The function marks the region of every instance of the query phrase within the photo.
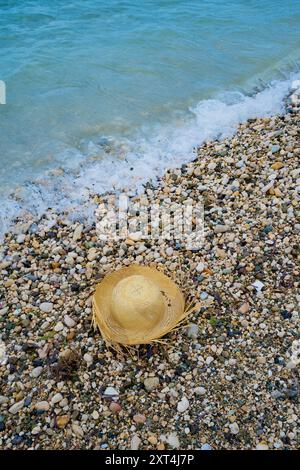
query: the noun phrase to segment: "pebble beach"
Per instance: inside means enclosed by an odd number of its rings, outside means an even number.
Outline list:
[[[206,239],[200,249],[188,250],[169,240],[126,239],[120,242],[98,240],[95,226],[69,222],[63,215],[49,210],[41,219],[33,221],[19,220],[2,241],[0,265],[0,449],[47,449],[144,450],[299,449],[299,364],[291,359],[292,349],[299,340],[300,268],[300,88],[286,99],[286,114],[267,118],[251,119],[239,126],[234,136],[221,141],[206,142],[196,151],[194,160],[178,169],[168,171],[156,186],[145,185],[144,195],[153,203],[165,200],[174,203],[190,199],[204,202]],[[188,323],[167,336],[166,344],[141,345],[123,356],[108,348],[98,331],[93,329],[91,301],[96,284],[108,273],[133,263],[156,267],[178,282],[198,308],[188,319]],[[92,199],[100,203],[105,196],[97,195]]]

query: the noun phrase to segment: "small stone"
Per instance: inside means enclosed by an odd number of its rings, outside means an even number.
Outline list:
[[[201,450],[206,450],[204,451],[208,450],[212,450],[212,447],[208,444],[206,443],[201,446]]]
[[[216,225],[214,228],[214,232],[217,234],[228,232],[230,230],[230,226],[226,225]]]
[[[68,400],[67,398],[63,398],[59,403],[59,406],[63,408],[67,406],[68,406]]]
[[[48,411],[50,408],[50,406],[48,402],[46,401],[41,401],[37,403],[36,403],[34,407],[36,410],[41,411]]]
[[[274,153],[272,154],[279,152],[281,148],[280,146],[276,144],[277,145],[272,145],[271,149],[271,153]]]
[[[5,404],[9,402],[9,399],[6,397],[2,395],[0,395],[0,405]]]
[[[129,239],[130,239],[135,242],[139,241],[140,239],[141,241],[142,236],[142,232],[140,231],[136,231],[138,232],[133,232],[129,234]]]
[[[51,402],[53,405],[60,402],[63,398],[64,397],[60,394],[62,393],[57,393],[52,397]]]
[[[18,236],[16,240],[18,244],[20,244],[24,243],[24,242],[26,238],[27,237],[23,234],[22,234],[18,235]]]
[[[113,387],[110,386],[106,388],[104,392],[104,396],[111,397],[115,397],[119,395],[119,392]]]
[[[278,161],[279,162],[274,162],[276,163],[272,164],[271,168],[274,170],[278,170],[284,167],[284,164],[282,162]]]
[[[99,418],[99,414],[97,410],[94,410],[92,414],[92,416],[94,420],[98,420]]]
[[[31,373],[31,377],[36,378],[38,378],[41,374],[43,370],[43,367],[39,366],[39,367],[34,368]]]
[[[209,366],[214,360],[214,358],[212,356],[208,356],[206,359],[205,363]]]
[[[250,310],[250,306],[249,303],[244,303],[239,309],[239,313],[244,314],[245,314]]]
[[[154,445],[158,444],[156,443],[158,442],[156,437],[152,435],[153,436],[149,436],[148,440],[150,444]]]
[[[131,440],[131,450],[138,450],[139,447],[141,443],[141,439],[136,435],[134,435]]]
[[[194,391],[196,395],[201,396],[206,394],[206,389],[203,387],[196,387]]]
[[[165,251],[167,256],[170,257],[172,256],[174,252],[172,247],[168,247]]]
[[[188,327],[187,331],[187,335],[189,338],[196,339],[198,336],[199,329],[198,325],[191,323]]]
[[[239,433],[239,427],[237,423],[235,421],[233,424],[232,422],[229,426],[230,430],[231,433],[235,435]]]
[[[40,304],[40,310],[45,313],[50,313],[53,309],[53,303],[48,302],[44,302]]]
[[[269,450],[269,448],[267,444],[261,443],[259,444],[257,444],[256,449],[257,450]]]
[[[64,429],[69,422],[70,420],[69,416],[65,415],[60,415],[62,416],[57,416],[56,421],[57,427],[61,429]]]
[[[76,323],[69,315],[65,315],[64,318],[64,322],[67,327],[72,328],[76,325]]]
[[[208,294],[206,292],[202,292],[200,295],[200,299],[204,301],[205,300],[208,298]]]
[[[87,259],[88,257],[88,261],[92,262],[93,261],[98,257],[98,254],[95,248],[91,248],[88,252]]]
[[[138,424],[143,424],[146,420],[146,416],[141,414],[137,414],[133,416],[133,420]]]
[[[24,400],[22,400],[12,405],[9,409],[9,413],[14,414],[16,414],[23,408],[24,404]]]
[[[251,285],[256,289],[257,292],[261,292],[262,288],[264,287],[264,285],[261,281],[257,280]]]
[[[90,354],[86,353],[87,354],[84,354],[83,358],[88,364],[92,364],[93,360],[93,358]]]
[[[37,426],[33,428],[31,432],[32,435],[36,435],[40,433],[41,432],[41,428],[38,426]]]
[[[180,447],[180,443],[177,434],[175,432],[168,434],[166,441],[172,448],[178,448]]]
[[[177,407],[177,411],[181,413],[185,412],[189,407],[189,402],[187,398],[185,397],[184,396],[178,404]]]
[[[226,251],[217,247],[216,247],[215,251],[216,255],[217,258],[224,259],[227,257]]]
[[[202,273],[205,268],[205,264],[203,263],[199,263],[196,268],[196,271],[200,273]]]
[[[79,437],[83,437],[84,435],[83,429],[77,424],[75,423],[72,424],[72,429],[75,435]]]
[[[79,225],[79,227],[78,225],[74,231],[73,236],[73,241],[77,241],[81,238],[83,229],[83,225]]]
[[[144,380],[144,385],[147,391],[150,392],[157,388],[159,385],[159,379],[155,377],[149,377]]]
[[[119,413],[122,409],[121,405],[119,403],[113,402],[111,403],[109,408],[111,412],[115,413]]]
[[[55,325],[54,330],[55,332],[59,332],[63,330],[64,328],[64,326],[62,322],[59,322]]]

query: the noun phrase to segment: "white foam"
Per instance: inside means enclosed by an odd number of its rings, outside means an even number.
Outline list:
[[[126,140],[113,142],[110,153],[106,154],[98,160],[91,162],[81,154],[77,158],[73,156],[77,174],[66,171],[60,176],[47,177],[42,181],[30,184],[21,191],[21,202],[11,198],[4,203],[1,214],[0,227],[0,232],[4,233],[12,219],[20,209],[30,210],[36,215],[40,215],[49,207],[57,209],[70,209],[71,213],[82,218],[88,216],[92,217],[94,207],[88,202],[90,193],[101,193],[128,188],[139,191],[144,183],[162,176],[166,169],[178,167],[194,158],[193,149],[205,141],[232,135],[235,131],[238,124],[250,118],[275,115],[284,112],[284,99],[291,89],[293,82],[300,77],[295,74],[288,80],[275,82],[262,91],[253,96],[246,96],[239,93],[229,93],[216,99],[203,100],[195,107],[189,110],[186,117],[178,122],[173,122],[168,126],[162,126],[150,129],[141,129],[138,135]],[[95,150],[93,143],[88,143],[87,148]],[[112,138],[107,140],[112,143]]]

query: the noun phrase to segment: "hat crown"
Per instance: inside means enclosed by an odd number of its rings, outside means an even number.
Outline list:
[[[156,284],[142,275],[132,275],[118,282],[112,292],[111,307],[111,311],[115,321],[123,328],[130,332],[139,331],[143,328],[145,332],[151,330],[163,317],[165,307],[163,295]]]

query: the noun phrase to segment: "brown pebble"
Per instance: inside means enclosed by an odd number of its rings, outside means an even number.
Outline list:
[[[114,413],[119,413],[122,409],[121,405],[115,402],[112,402],[109,407],[110,411]]]
[[[61,416],[57,416],[56,421],[57,427],[61,429],[64,429],[69,422],[70,421],[70,417],[67,415],[63,415]]]
[[[239,308],[239,312],[242,314],[243,314],[247,313],[250,309],[250,307],[249,303],[245,303]]]
[[[146,416],[141,414],[137,414],[133,416],[133,420],[138,424],[143,424],[146,420]]]
[[[276,162],[273,164],[272,164],[271,168],[274,170],[278,170],[284,167],[284,164],[282,162],[278,161]]]

